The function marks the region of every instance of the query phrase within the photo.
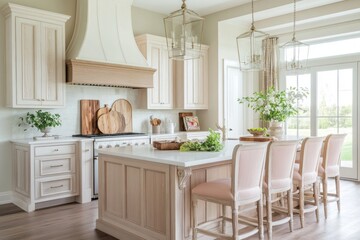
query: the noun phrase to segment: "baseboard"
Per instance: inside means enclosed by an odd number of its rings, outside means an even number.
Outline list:
[[[53,200],[42,202],[36,203],[35,206],[36,209],[46,208],[56,206],[65,204],[75,202],[75,197],[66,197],[68,198],[64,198]]]
[[[0,205],[5,204],[12,203],[12,191],[8,191],[4,192],[0,192]]]
[[[12,199],[12,203],[14,204],[20,208],[27,212],[31,212],[35,210],[35,204],[29,204],[29,199],[26,197],[16,192],[13,192]]]

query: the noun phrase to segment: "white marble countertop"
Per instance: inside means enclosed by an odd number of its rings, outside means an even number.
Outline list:
[[[237,140],[229,140],[224,143],[224,148],[219,152],[197,152],[193,151],[189,152],[181,152],[178,150],[161,150],[155,149],[152,145],[136,146],[130,146],[118,148],[100,149],[98,151],[100,158],[102,154],[113,156],[122,157],[139,160],[159,163],[173,165],[183,167],[190,167],[205,164],[218,162],[232,159],[232,154],[234,147],[238,144],[243,144],[247,145],[256,144],[260,144],[253,142],[241,142]],[[268,144],[266,143],[260,143],[263,144]]]

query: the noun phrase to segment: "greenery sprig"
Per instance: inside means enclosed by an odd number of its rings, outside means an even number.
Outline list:
[[[211,129],[209,129],[210,133],[204,142],[196,141],[188,141],[181,145],[180,150],[181,151],[183,152],[188,151],[212,151],[217,152],[223,149],[223,145],[221,142],[220,134]]]
[[[301,111],[306,111],[297,105],[300,101],[307,97],[309,93],[307,88],[298,88],[291,87],[286,90],[278,91],[273,88],[269,88],[266,92],[257,92],[253,93],[253,96],[248,97],[244,97],[238,100],[239,104],[246,103],[248,104],[246,105],[256,112],[260,113],[260,119],[267,121],[276,121],[281,122],[285,121],[288,117],[296,115]]]

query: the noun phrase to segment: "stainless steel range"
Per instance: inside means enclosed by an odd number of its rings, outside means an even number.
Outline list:
[[[150,137],[143,133],[137,133],[131,132],[129,133],[103,134],[95,135],[83,135],[79,134],[77,135],[73,135],[73,137],[83,137],[90,138],[94,139],[93,144],[93,199],[96,199],[98,196],[98,154],[97,150],[99,149],[106,148],[121,147],[133,145],[136,146],[148,144],[150,143]]]

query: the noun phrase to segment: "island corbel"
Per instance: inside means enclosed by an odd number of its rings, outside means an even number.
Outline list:
[[[178,183],[178,187],[181,191],[182,190],[186,187],[186,184],[190,177],[192,172],[191,169],[192,168],[177,168]]]

